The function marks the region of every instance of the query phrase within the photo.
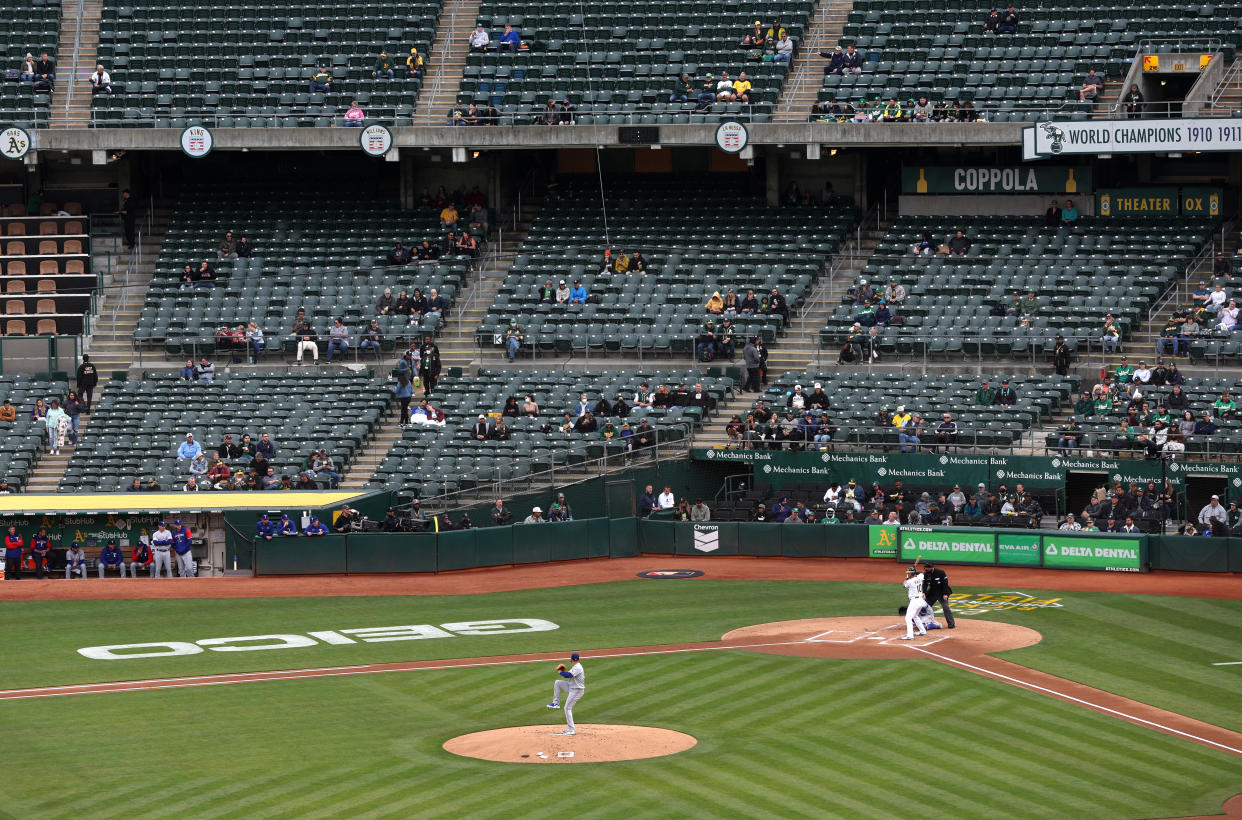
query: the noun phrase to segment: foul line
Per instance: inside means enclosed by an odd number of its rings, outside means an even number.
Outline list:
[[[944,662],[962,667],[974,672],[1065,700],[1133,722],[1143,724],[1161,731],[1179,736],[1242,756],[1242,750],[1165,725],[1045,687],[934,652],[930,651],[919,646],[911,646],[910,648],[924,653]]]
[[[401,672],[446,670],[541,663],[560,659],[560,654],[545,657],[473,662],[450,663],[435,665],[388,666],[372,665],[318,668],[250,673],[241,672],[195,677],[153,679],[112,683],[80,684],[9,690],[0,690],[0,700],[14,700],[90,694],[170,689],[313,678]],[[591,658],[601,659],[784,646],[804,643],[799,641],[791,641],[748,644],[728,644],[618,652],[589,653]]]
[[[1242,665],[1242,661],[1236,661],[1232,662],[1221,662],[1211,664],[1214,666],[1223,666],[1238,665]]]

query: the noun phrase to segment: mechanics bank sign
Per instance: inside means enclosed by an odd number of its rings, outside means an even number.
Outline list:
[[[222,652],[247,652],[302,648],[325,645],[346,645],[445,638],[551,631],[559,628],[555,623],[540,619],[507,619],[446,623],[438,625],[424,624],[314,631],[306,633],[281,633],[200,639],[192,642],[170,641],[85,647],[77,650],[84,657],[100,660],[116,660],[170,657],[201,654],[205,651]]]

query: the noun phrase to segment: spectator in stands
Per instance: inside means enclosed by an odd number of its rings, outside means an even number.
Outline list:
[[[1051,227],[1057,227],[1061,225],[1062,221],[1062,210],[1057,200],[1052,200],[1049,206],[1046,210],[1044,220],[1046,226]]]
[[[918,99],[917,103],[910,109],[909,116],[913,121],[920,122],[930,122],[932,115],[932,107],[925,95],[921,95]]]
[[[253,321],[249,323],[246,334],[248,347],[250,351],[250,363],[257,363],[261,352],[265,345],[264,333],[257,323]]]
[[[327,354],[326,359],[330,364],[333,360],[334,355],[340,355],[343,360],[345,352],[349,349],[349,330],[343,325],[342,321],[339,317],[333,320],[333,324],[329,331],[329,337]]]
[[[566,280],[561,279],[554,293],[555,303],[559,305],[567,305],[570,300],[571,290]]]
[[[222,260],[227,259],[238,259],[237,244],[234,240],[232,230],[226,232],[217,249],[217,257]]]
[[[538,506],[532,507],[531,513],[521,522],[524,524],[532,524],[547,523],[543,517],[543,510]]]
[[[1089,100],[1095,101],[1102,90],[1104,86],[1104,79],[1097,74],[1096,70],[1093,68],[1088,70],[1088,74],[1078,90],[1080,102]]]
[[[998,406],[1014,406],[1017,402],[1017,393],[1010,385],[1009,379],[1003,379],[1001,386],[996,392],[995,403]]]
[[[767,41],[760,21],[755,21],[753,29],[743,37],[740,44],[742,48],[750,50],[759,50],[763,49]]]
[[[1227,303],[1228,295],[1221,284],[1217,283],[1209,294],[1203,308],[1206,313],[1215,314],[1219,312]]]
[[[112,90],[110,74],[106,71],[102,65],[97,65],[96,70],[89,78],[93,95],[102,93],[111,94]]]
[[[1064,206],[1061,211],[1061,224],[1067,227],[1071,227],[1078,221],[1079,215],[1079,211],[1074,205],[1072,201],[1067,199]]]
[[[487,209],[481,204],[476,202],[471,205],[468,220],[471,226],[478,226],[482,228],[486,231],[490,218]]]
[[[178,461],[187,460],[192,460],[201,455],[203,451],[200,443],[195,440],[193,433],[187,433],[185,441],[180,444],[177,450],[176,455]]]
[[[295,352],[297,364],[302,365],[304,353],[309,352],[316,363],[318,358],[317,335],[310,322],[305,315],[304,307],[299,309],[291,334],[295,342]]]
[[[34,67],[34,82],[36,91],[42,90],[53,91],[56,75],[54,61],[49,58],[46,52],[41,52],[40,58]]]
[[[422,79],[424,75],[425,71],[424,59],[419,53],[416,47],[412,47],[405,62],[406,70],[405,75],[407,79]]]
[[[422,382],[425,394],[429,396],[438,381],[442,369],[440,350],[433,340],[433,336],[429,334],[424,337],[424,342],[419,351],[419,376]]]
[[[314,458],[312,464],[312,472],[316,478],[325,477],[329,480],[331,489],[335,489],[338,487],[341,477],[340,473],[336,469],[335,462],[325,449],[321,448]]]
[[[900,103],[895,96],[890,96],[889,100],[884,106],[881,111],[880,120],[887,122],[905,121],[906,117],[905,113]]]
[[[1104,320],[1104,325],[1100,339],[1102,349],[1104,353],[1114,353],[1120,351],[1120,334],[1113,316],[1109,313]]]
[[[936,429],[936,444],[941,447],[947,448],[956,445],[958,438],[958,427],[952,416],[948,411],[943,414],[943,419]]]
[[[1012,4],[1002,15],[999,25],[996,30],[997,33],[1015,34],[1019,21],[1019,17]]]
[[[917,414],[906,416],[899,426],[895,416],[894,425],[898,427],[898,437],[901,453],[911,453],[916,452],[918,447],[921,443],[922,425],[922,418]]]
[[[456,229],[459,218],[458,212],[452,202],[448,202],[440,212],[439,223],[441,229]]]
[[[745,72],[741,72],[738,78],[733,84],[733,95],[730,99],[745,103],[749,103],[749,93],[752,88],[752,84],[749,81]]]
[[[1218,326],[1220,330],[1227,332],[1233,332],[1237,330],[1239,326],[1239,310],[1235,300],[1230,299],[1227,305],[1220,310],[1218,314],[1220,321]]]
[[[505,331],[505,340],[506,354],[510,362],[514,361],[517,353],[521,348],[524,338],[522,331],[516,319],[512,319]]]
[[[961,257],[965,256],[969,251],[971,247],[971,243],[962,230],[957,230],[953,238],[951,238],[948,244],[950,254],[954,256]]]
[[[24,82],[29,82],[34,80],[36,72],[36,63],[32,54],[27,52],[21,64],[19,71],[19,79]]]
[[[985,18],[983,29],[985,33],[997,34],[1000,24],[1002,18],[1000,13],[994,7]]]
[[[470,53],[482,53],[486,51],[490,41],[490,36],[485,30],[481,23],[470,33],[468,40]]]
[[[521,40],[518,32],[514,31],[511,24],[506,24],[505,29],[500,38],[498,49],[501,53],[509,52],[514,53],[520,50],[521,46]]]
[[[845,53],[843,56],[843,67],[841,73],[845,74],[848,73],[857,74],[861,73],[864,60],[863,55],[856,50],[853,43],[847,45]]]
[[[332,77],[326,66],[320,66],[317,70],[311,77],[309,81],[309,93],[331,93],[331,87]]]
[[[1218,252],[1213,263],[1213,277],[1226,279],[1231,278],[1233,271],[1233,263],[1231,259],[1225,256],[1222,252]]]
[[[394,67],[387,53],[380,53],[373,66],[372,75],[373,79],[378,79],[385,78],[391,80],[394,78]]]
[[[788,37],[786,32],[782,30],[776,43],[775,48],[775,53],[773,57],[773,62],[783,62],[787,63],[791,62],[794,49],[793,43]]]
[[[364,126],[366,116],[358,101],[354,100],[350,104],[349,108],[344,115],[344,125],[347,127],[358,127],[360,128]]]
[[[569,300],[570,304],[586,304],[588,297],[587,289],[583,284],[581,279],[575,279],[573,288],[571,288]]]
[[[1132,84],[1131,88],[1123,98],[1126,112],[1129,119],[1138,119],[1142,117],[1144,105],[1144,98],[1137,84]]]
[[[360,346],[360,356],[364,359],[368,349],[374,349],[377,361],[381,359],[381,348],[383,340],[383,335],[376,319],[372,319],[369,324],[364,330],[361,337]]]
[[[693,85],[688,75],[683,73],[678,81],[674,83],[668,99],[669,103],[684,103],[689,101],[695,94]]]

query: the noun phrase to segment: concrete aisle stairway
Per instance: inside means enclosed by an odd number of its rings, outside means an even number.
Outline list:
[[[90,125],[92,92],[87,78],[95,71],[103,0],[66,0],[62,5],[61,26],[57,50],[58,72],[56,87],[52,97],[50,119],[50,128],[84,128]],[[80,29],[78,23],[78,5],[83,9]],[[75,60],[75,38],[78,46]]]
[[[501,366],[504,361],[499,348],[486,348],[481,355],[475,341],[475,331],[486,315],[517,254],[541,208],[542,198],[529,198],[523,200],[516,222],[511,218],[504,226],[502,246],[500,234],[493,228],[489,237],[489,249],[498,251],[485,258],[472,283],[458,303],[462,306],[454,311],[452,328],[442,336],[439,343],[444,368],[461,367],[467,375],[473,368],[485,364],[489,367]]]
[[[75,449],[74,445],[66,443],[60,455],[52,455],[45,448],[41,453],[23,491],[29,493],[56,493],[65,469]],[[79,441],[89,434],[91,415],[82,415],[79,422]],[[106,389],[106,381],[102,381],[93,394],[94,405],[98,406]]]
[[[365,445],[346,471],[340,484],[340,490],[362,490],[374,471],[383,460],[394,443],[401,438],[402,430],[398,425],[399,406],[394,403],[385,417],[381,420],[381,426],[375,437]]]
[[[127,371],[134,363],[133,337],[160,252],[172,210],[172,204],[157,202],[151,216],[151,226],[140,225],[142,235],[139,255],[133,268],[129,269],[131,255],[123,250],[114,256],[112,281],[105,283],[104,295],[92,325],[92,333],[86,350],[100,372],[103,382],[115,371]]]
[[[777,105],[774,120],[780,122],[806,122],[812,105],[816,102],[828,58],[819,56],[819,51],[830,52],[838,43],[853,5],[852,0],[819,0],[811,16],[812,26],[807,30],[800,47],[793,75],[786,83]]]
[[[425,59],[428,69],[420,95],[415,120],[416,124],[443,124],[456,100],[468,52],[468,36],[476,24],[481,0],[446,0],[440,16],[435,38]]]
[[[1230,69],[1226,69],[1227,76],[1223,86],[1216,90],[1220,95],[1217,101],[1217,107],[1207,116],[1225,116],[1225,112],[1236,112],[1242,110],[1242,73],[1234,71]]]
[[[809,364],[813,365],[818,350],[822,367],[835,367],[835,351],[819,351],[819,333],[870,257],[873,250],[887,232],[890,223],[880,223],[874,228],[861,231],[845,245],[838,257],[841,263],[832,276],[822,276],[801,315],[793,319],[788,330],[771,349],[768,361],[769,369],[768,380],[771,385],[789,370],[802,371]],[[728,441],[725,429],[733,415],[743,416],[757,398],[757,394],[740,392],[735,399],[718,405],[715,417],[694,436],[694,447],[724,446]],[[740,352],[735,366],[743,367]]]

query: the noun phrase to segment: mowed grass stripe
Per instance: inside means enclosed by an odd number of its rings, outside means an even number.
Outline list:
[[[268,792],[257,806],[250,807],[255,811],[262,813],[275,813],[306,818],[312,814],[313,810],[324,805],[333,805],[333,798],[339,798],[351,792],[367,793],[377,784],[384,781],[411,782],[399,776],[408,768],[408,762],[402,762],[380,768],[370,763],[343,767],[320,772],[318,778],[299,783],[300,788],[292,796],[288,791]],[[246,806],[222,805],[216,811],[207,813],[195,812],[196,818],[225,817]]]
[[[430,770],[425,761],[411,769],[409,776],[372,790],[351,800],[348,806],[348,813],[357,817],[380,817],[420,815],[441,816],[454,814],[456,795],[476,789],[482,781],[493,786],[497,778],[496,772],[489,776],[478,770],[447,765]],[[340,816],[342,806],[336,803],[326,816]],[[521,789],[510,781],[507,786],[512,789]]]

